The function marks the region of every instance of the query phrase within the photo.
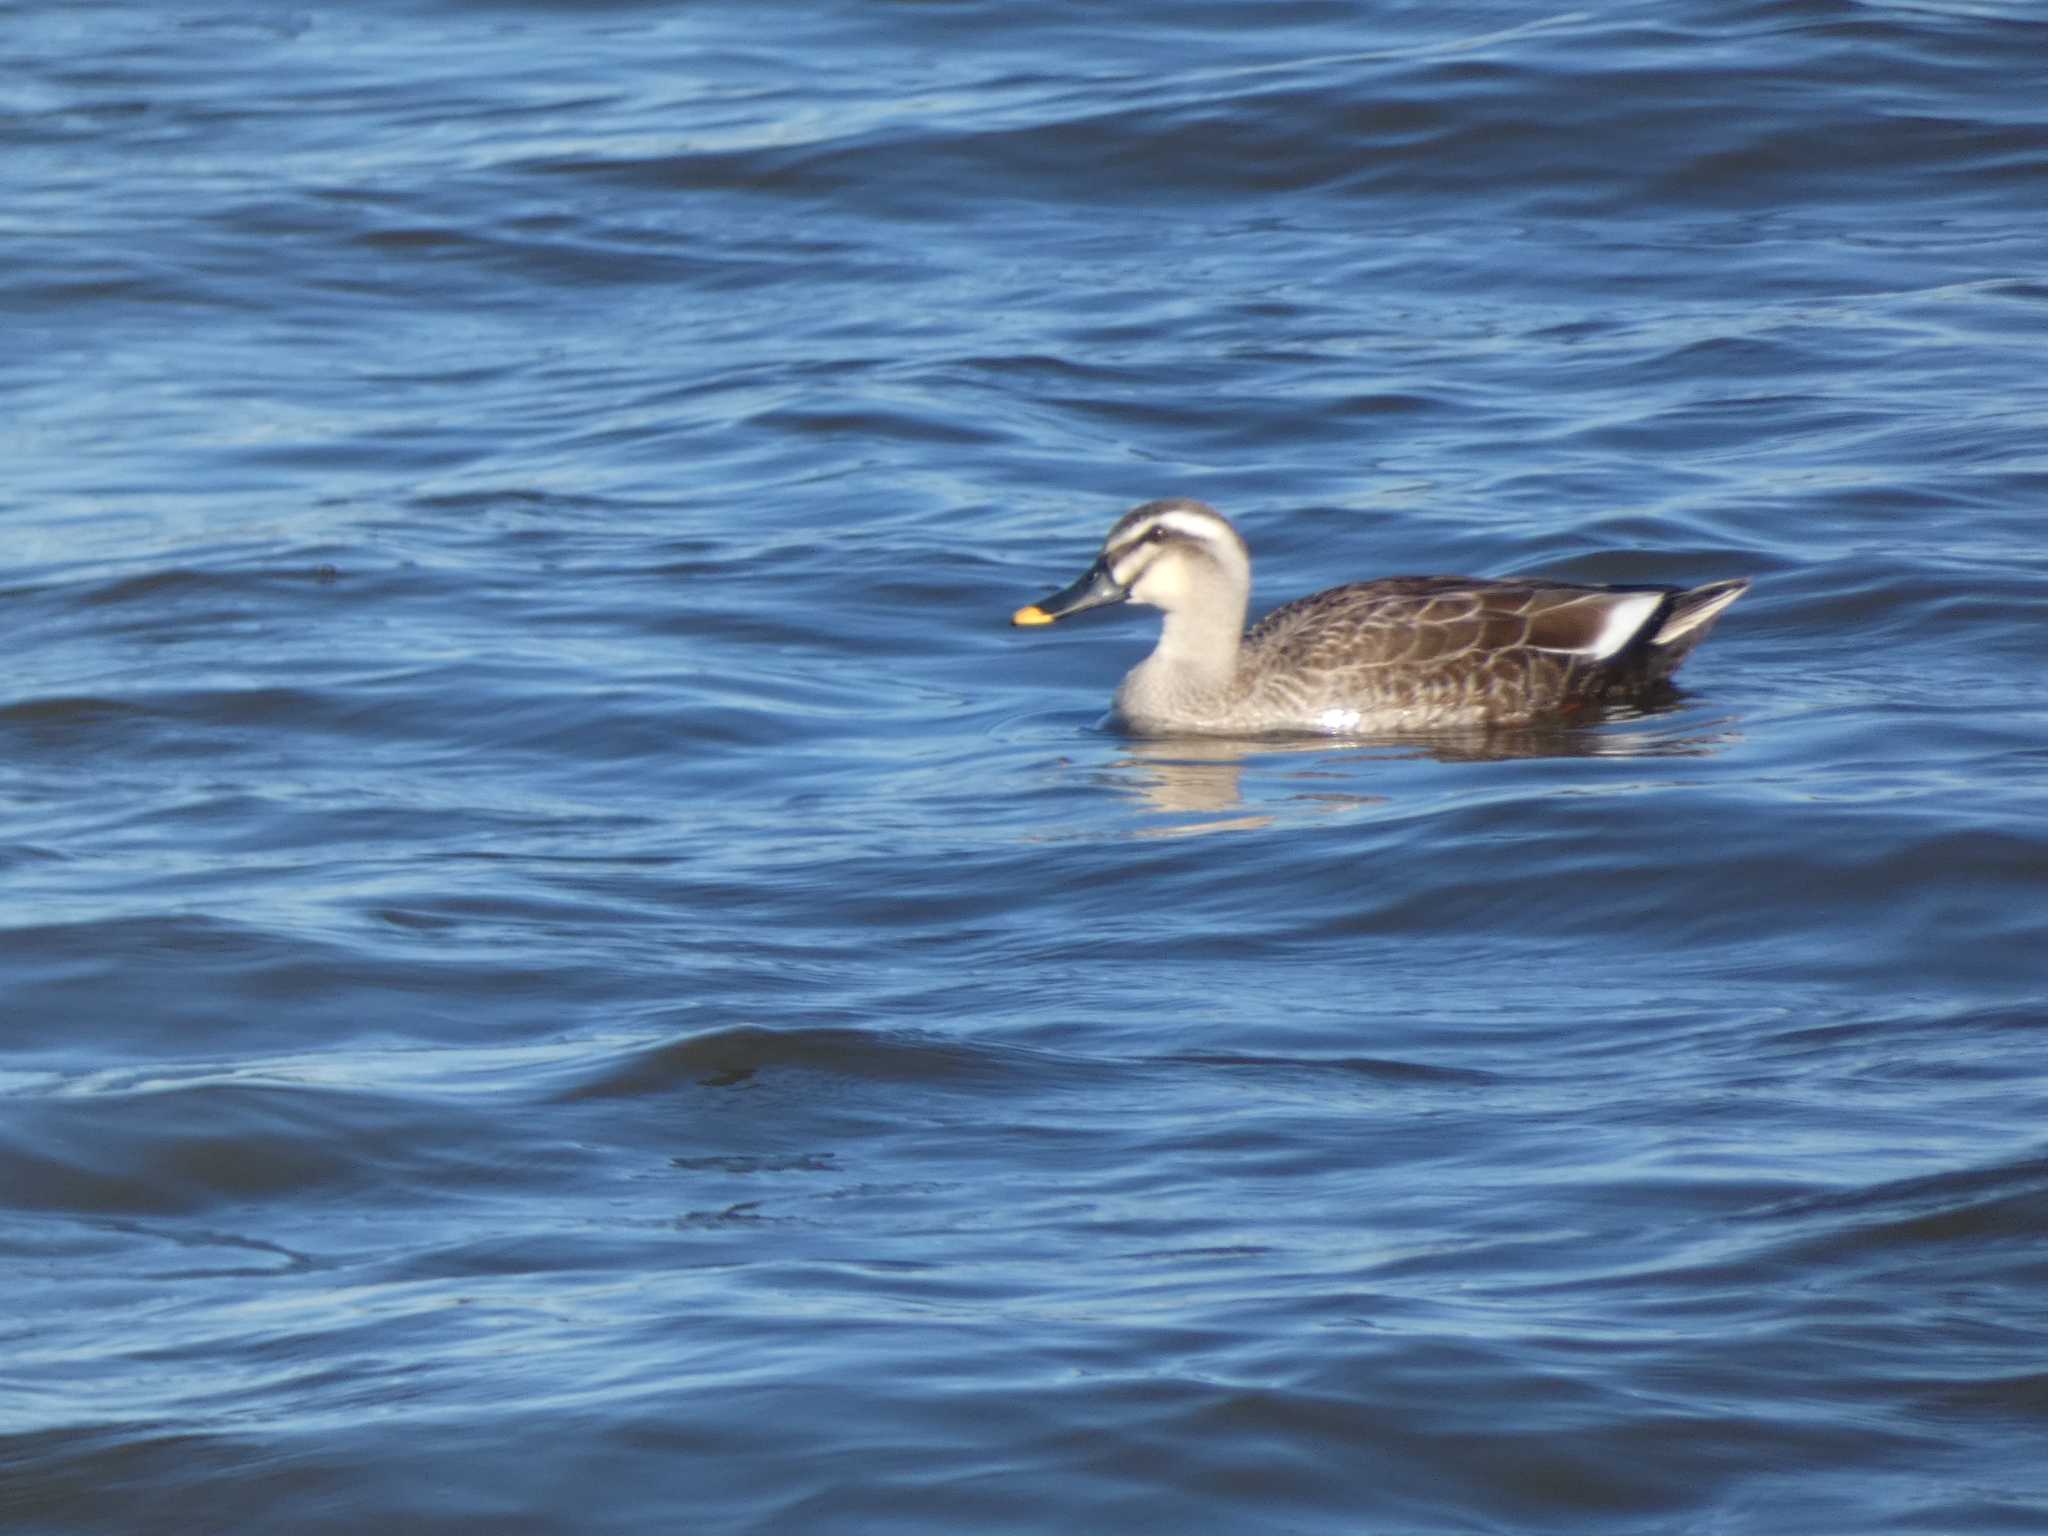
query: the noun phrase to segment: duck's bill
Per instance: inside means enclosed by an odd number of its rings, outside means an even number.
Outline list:
[[[1104,560],[1098,560],[1081,578],[1068,587],[1014,613],[1011,621],[1014,626],[1033,626],[1046,625],[1078,612],[1127,600],[1129,592],[1115,580]]]

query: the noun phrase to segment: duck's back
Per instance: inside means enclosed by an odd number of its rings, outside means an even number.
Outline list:
[[[1666,587],[1588,587],[1553,582],[1442,577],[1398,577],[1339,586],[1284,605],[1266,616],[1245,637],[1239,665],[1240,705],[1247,727],[1362,731],[1433,729],[1517,723],[1640,690],[1667,676],[1747,583],[1726,582],[1689,590]]]

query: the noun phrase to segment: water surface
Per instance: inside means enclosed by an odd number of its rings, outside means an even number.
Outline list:
[[[0,1412],[0,1511],[11,1531],[547,1531],[2034,1532],[2048,1526],[2048,1038],[2043,1015],[2048,265],[2042,23],[2026,5],[1691,1],[1566,13],[1512,4],[780,5],[734,9],[380,0],[331,14],[112,2],[0,9],[6,198],[0,576],[14,645],[0,708],[0,1252],[11,1296]],[[1258,556],[1258,608],[1346,578],[1435,570],[1618,582],[1755,578],[1662,707],[1575,730],[1387,744],[1134,742],[1100,724],[1113,684],[1151,641],[1135,612],[1020,634],[1007,613],[1073,575],[1129,503],[1198,495],[1234,515]]]

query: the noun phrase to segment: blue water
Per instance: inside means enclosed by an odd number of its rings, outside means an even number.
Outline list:
[[[744,7],[391,0],[322,8],[0,3],[0,578],[10,657],[0,701],[0,1525],[14,1532],[545,1532],[2036,1533],[2048,1525],[2048,207],[2047,16],[2028,4],[1666,0],[1573,11],[1479,3],[783,3]],[[1162,495],[1199,495],[1234,516],[1257,556],[1257,609],[1337,581],[1416,570],[1675,583],[1753,577],[1665,705],[1577,730],[1378,744],[1131,741],[1102,718],[1154,624],[1133,610],[1020,633],[1007,614],[1077,574],[1118,512]]]

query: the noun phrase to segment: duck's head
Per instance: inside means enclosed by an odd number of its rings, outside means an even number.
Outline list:
[[[1171,611],[1205,603],[1242,605],[1250,589],[1250,561],[1245,542],[1226,518],[1202,502],[1177,498],[1146,503],[1125,514],[1111,529],[1095,562],[1073,585],[1014,612],[1011,623],[1018,626],[1042,626],[1087,609],[1129,601]]]

